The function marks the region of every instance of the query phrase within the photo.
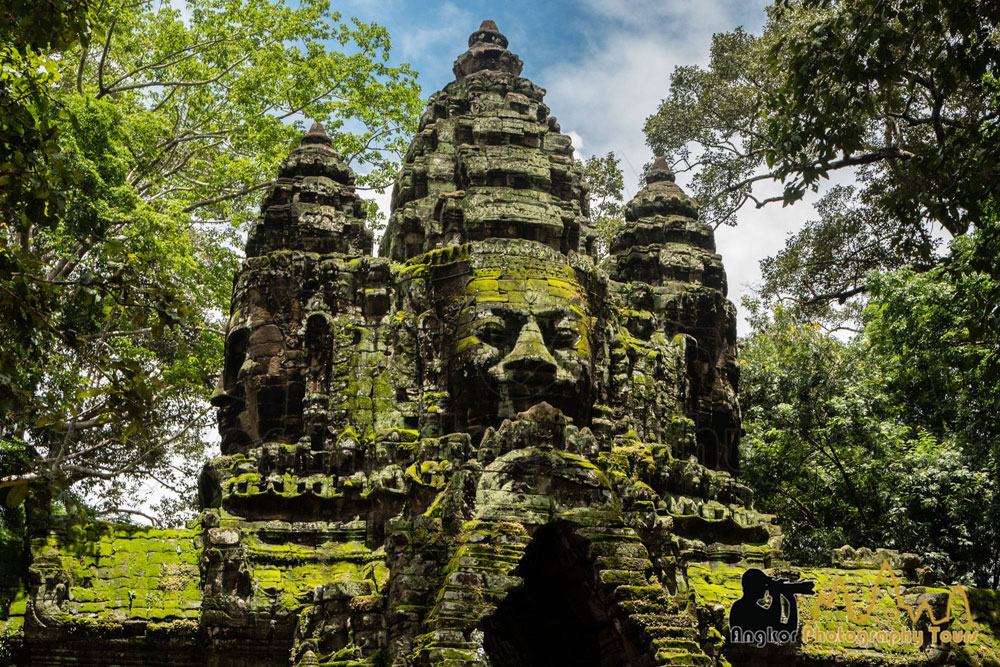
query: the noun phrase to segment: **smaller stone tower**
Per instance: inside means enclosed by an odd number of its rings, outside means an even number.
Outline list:
[[[646,184],[625,207],[625,223],[614,235],[610,244],[609,275],[619,283],[649,285],[651,290],[631,293],[637,310],[649,310],[657,320],[657,328],[670,335],[680,335],[686,338],[686,380],[685,413],[694,420],[701,457],[710,467],[738,471],[738,445],[742,430],[736,391],[739,375],[736,347],[736,310],[727,299],[727,280],[721,256],[717,253],[712,229],[698,218],[698,205],[676,185],[674,175],[662,157],[657,157],[646,177]]]

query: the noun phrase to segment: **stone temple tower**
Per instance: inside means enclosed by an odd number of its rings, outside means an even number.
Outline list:
[[[350,170],[317,123],[281,166],[248,238],[246,259],[235,280],[222,374],[212,402],[219,410],[221,454],[206,466],[199,481],[202,515],[185,530],[158,531],[105,524],[62,527],[34,541],[27,586],[0,625],[23,664],[401,667],[555,666],[965,664],[963,654],[943,648],[884,653],[872,648],[795,644],[748,652],[725,641],[727,610],[740,595],[740,577],[747,567],[820,582],[846,575],[845,594],[856,591],[882,561],[912,594],[937,595],[916,582],[929,576],[915,556],[843,550],[832,569],[795,570],[781,558],[779,527],[753,509],[751,493],[737,481],[739,437],[735,316],[712,234],[661,158],[653,164],[605,258],[595,257],[585,185],[569,139],[544,104],[544,90],[520,75],[522,64],[492,21],[484,21],[454,65],[455,80],[433,95],[402,164],[378,258]],[[890,630],[916,627],[900,611],[882,606],[870,621]]]

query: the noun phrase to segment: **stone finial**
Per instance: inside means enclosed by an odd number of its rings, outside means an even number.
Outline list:
[[[471,34],[468,41],[469,47],[468,51],[459,56],[454,65],[453,70],[458,79],[485,70],[510,74],[518,76],[522,70],[523,64],[517,55],[507,51],[508,40],[498,29],[495,22],[491,20],[484,20],[477,31]]]
[[[302,656],[297,664],[298,667],[316,667],[319,663],[318,658],[312,650],[307,650]]]
[[[316,144],[321,144],[332,147],[332,141],[321,124],[318,122],[314,122],[307,133],[303,137],[301,145]]]
[[[653,164],[648,173],[646,180],[647,184],[662,181],[669,181],[674,182],[675,176],[663,156],[657,156]]]
[[[484,20],[477,31],[471,34],[468,42],[470,47],[477,43],[488,43],[497,44],[506,49],[508,45],[508,40],[499,30],[496,24],[493,20]]]

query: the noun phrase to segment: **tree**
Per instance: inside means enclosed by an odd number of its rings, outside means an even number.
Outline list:
[[[29,351],[35,310],[12,279],[23,272],[31,238],[22,221],[30,219],[41,225],[54,225],[65,208],[65,192],[72,183],[72,175],[58,150],[59,123],[71,119],[53,100],[51,88],[58,77],[59,60],[63,53],[88,37],[88,8],[86,2],[64,3],[56,1],[35,3],[5,2],[0,19],[0,192],[0,213],[4,226],[0,246],[0,310],[6,315],[3,329],[4,343],[0,350],[0,410],[8,413],[26,403],[21,375],[23,362]],[[0,477],[5,479],[28,468],[28,460],[20,443],[4,436],[0,441]],[[18,508],[27,492],[27,484],[11,488],[0,487],[0,494],[5,505],[0,524],[5,535],[7,526],[21,524],[23,516]]]
[[[644,125],[647,142],[655,154],[665,156],[678,177],[691,172],[691,195],[701,203],[701,218],[714,227],[724,224],[735,224],[735,214],[751,200],[760,207],[766,203],[754,197],[752,185],[772,177],[758,173],[768,147],[763,132],[763,91],[777,87],[777,76],[767,66],[767,48],[774,38],[775,24],[766,25],[764,37],[756,37],[739,28],[732,32],[713,35],[708,70],[697,66],[677,66],[671,76],[669,95]]]
[[[101,512],[127,510],[127,489],[139,480],[154,479],[176,492],[187,493],[203,451],[202,432],[211,420],[206,401],[219,371],[224,320],[241,237],[278,165],[303,133],[303,117],[323,121],[338,150],[362,172],[358,179],[365,187],[385,187],[415,122],[420,94],[410,67],[388,65],[390,41],[384,29],[330,12],[326,0],[305,0],[292,7],[279,0],[190,0],[181,11],[164,2],[103,2],[90,8],[90,31],[76,42],[46,46],[52,75],[24,97],[24,107],[54,129],[55,144],[42,145],[26,154],[50,174],[58,164],[71,180],[53,180],[39,210],[22,207],[4,189],[0,239],[0,305],[5,346],[0,356],[0,441],[9,463],[0,480],[10,502],[22,500],[30,484],[52,491],[102,486]]]
[[[778,514],[785,534],[785,553],[798,562],[826,564],[831,549],[844,545],[893,548],[927,555],[942,579],[995,587],[1000,583],[1000,535],[992,518],[1000,505],[1000,487],[996,474],[996,435],[990,433],[991,447],[971,440],[962,420],[942,424],[935,416],[925,419],[913,418],[925,398],[926,384],[908,385],[913,376],[901,375],[903,360],[917,370],[930,365],[928,355],[897,354],[892,340],[875,321],[894,298],[881,289],[869,307],[872,319],[863,336],[845,342],[822,331],[817,325],[800,323],[792,313],[779,307],[770,319],[757,309],[752,333],[741,341],[741,402],[747,434],[742,447],[743,478],[754,490],[758,508]],[[974,431],[985,436],[986,424],[977,424]],[[983,408],[995,407],[995,392]],[[953,408],[953,400],[945,400],[943,412]]]
[[[592,156],[585,161],[583,179],[589,189],[590,215],[591,223],[598,236],[597,253],[599,257],[608,254],[611,238],[616,230],[624,223],[624,202],[623,198],[624,182],[619,160],[612,151],[604,156]]]
[[[908,422],[933,434],[938,440],[952,443],[966,467],[977,476],[969,480],[966,473],[932,479],[934,467],[926,475],[918,470],[907,482],[914,488],[923,483],[932,494],[947,497],[946,491],[967,483],[983,491],[979,502],[966,508],[971,516],[996,517],[1000,510],[1000,427],[995,416],[1000,412],[1000,217],[995,207],[989,207],[976,228],[950,242],[947,260],[937,267],[921,272],[906,268],[890,272],[875,272],[867,278],[872,297],[863,317],[865,337],[880,361],[892,402],[904,407]],[[977,582],[994,587],[1000,586],[1000,538],[995,522],[987,522],[966,534],[961,533],[962,521],[943,533],[955,540],[965,540]],[[915,522],[906,529],[916,532],[946,527],[944,517],[955,515],[933,507],[923,509],[929,521]],[[911,499],[906,507],[919,508],[919,503]]]
[[[863,316],[864,331],[875,353],[884,361],[884,369],[901,403],[905,401],[911,412],[911,421],[936,434],[957,433],[981,462],[1000,455],[1000,426],[995,418],[1000,411],[1000,216],[990,212],[977,229],[952,241],[947,262],[922,273],[909,268],[870,274],[868,282],[873,296]]]
[[[771,320],[757,310],[752,334],[740,342],[741,371],[740,400],[747,434],[742,443],[743,478],[755,491],[758,507],[779,514],[786,534],[785,547],[791,557],[812,563],[824,562],[832,548],[848,543],[858,546],[878,544],[885,531],[882,526],[888,507],[888,471],[884,462],[905,447],[909,429],[892,421],[886,398],[877,383],[877,372],[859,345],[842,342],[811,324],[800,324],[786,309],[778,308]]]
[[[48,157],[58,152],[57,137],[60,118],[49,90],[58,75],[60,55],[85,39],[89,33],[87,3],[83,0],[78,2],[6,0],[0,13],[0,99],[0,182],[2,195],[0,212],[6,220],[16,212],[44,221],[50,220],[62,210],[61,188],[52,186],[65,185],[67,174],[60,169],[62,161]]]
[[[993,2],[917,0],[777,0],[760,37],[739,30],[714,37],[709,66],[676,68],[668,96],[646,124],[647,141],[681,171],[696,171],[691,182],[710,223],[732,225],[743,206],[796,201],[836,170],[848,170],[856,184],[829,187],[816,207],[818,215],[787,240],[784,250],[762,262],[764,281],[753,310],[753,332],[742,341],[741,405],[745,413],[744,474],[763,508],[780,514],[792,557],[822,563],[830,548],[845,544],[945,554],[943,575],[989,587],[1000,585],[1000,535],[991,519],[1000,511],[1000,433],[994,416],[1000,406],[1000,274],[997,212],[1000,102],[995,72],[1000,61],[1000,11]],[[846,342],[821,330],[849,325],[858,335]],[[754,186],[780,181],[780,195],[761,196]]]
[[[738,211],[751,202],[758,207],[777,201],[792,204],[836,170],[852,169],[859,186],[830,190],[820,207],[820,220],[810,222],[765,269],[764,296],[770,300],[791,299],[819,314],[837,317],[827,307],[865,292],[864,278],[869,270],[909,264],[921,270],[939,263],[933,230],[942,229],[952,236],[962,235],[981,218],[986,204],[1000,189],[1000,146],[983,138],[995,133],[1000,121],[995,72],[1000,64],[997,5],[973,0],[945,3],[929,0],[781,0],[768,10],[768,22],[759,38],[739,30],[714,36],[709,67],[678,67],[672,76],[669,95],[646,124],[647,141],[656,153],[667,157],[679,172],[700,169],[693,179],[695,196],[703,203],[704,216],[714,224],[734,224]],[[782,194],[767,198],[754,193],[754,185],[780,180]]]

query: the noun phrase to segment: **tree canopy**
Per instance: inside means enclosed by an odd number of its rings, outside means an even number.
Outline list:
[[[19,504],[31,487],[59,494],[76,485],[102,484],[101,512],[128,508],[128,490],[140,479],[156,479],[166,488],[187,493],[203,453],[203,430],[213,420],[206,403],[218,373],[232,277],[240,257],[242,235],[279,163],[302,135],[305,119],[323,121],[336,147],[358,171],[361,186],[379,189],[388,184],[420,110],[419,88],[410,66],[390,64],[390,38],[383,28],[333,13],[325,0],[190,0],[185,3],[50,1],[14,2],[3,12],[1,102],[4,108],[0,162],[0,325],[4,342],[0,358],[0,484],[9,506]]]
[[[902,272],[883,276],[866,311],[864,333],[846,342],[780,308],[769,315],[758,309],[752,333],[741,340],[741,399],[747,435],[742,444],[744,480],[754,489],[758,508],[780,514],[788,557],[803,563],[826,563],[831,549],[844,545],[886,547],[925,555],[942,579],[991,587],[1000,586],[1000,535],[994,518],[1000,510],[996,422],[990,416],[997,411],[997,348],[984,341],[968,340],[965,317],[955,311],[941,312],[955,284],[933,285],[923,275]],[[930,345],[931,336],[939,336],[946,344]],[[898,317],[897,308],[907,308],[908,317]]]
[[[837,170],[850,170],[857,184],[829,189],[818,207],[820,216],[790,238],[785,249],[765,265],[763,296],[770,300],[791,299],[821,316],[839,320],[829,307],[865,291],[865,277],[870,270],[908,265],[921,271],[940,262],[937,237],[963,235],[982,218],[986,204],[1000,193],[1000,145],[994,140],[1000,121],[996,72],[1000,63],[999,11],[995,4],[971,0],[943,3],[932,0],[780,0],[768,9],[768,20],[760,37],[741,30],[714,35],[708,67],[680,66],[673,72],[668,96],[646,124],[647,139],[655,153],[665,155],[678,172],[697,170],[691,181],[708,222],[733,225],[744,206],[797,201]],[[757,194],[756,185],[780,181],[781,193],[770,197]]]
[[[997,263],[1000,190],[1000,87],[995,75],[1000,64],[1000,11],[995,4],[970,0],[942,3],[930,0],[776,0],[760,36],[740,30],[714,35],[708,67],[682,66],[673,71],[668,94],[645,127],[649,145],[689,178],[709,223],[735,225],[744,206],[792,205],[840,169],[846,176],[824,189],[814,217],[787,238],[784,249],[761,262],[763,281],[750,303],[752,330],[741,342],[741,400],[747,433],[742,448],[745,480],[756,490],[759,506],[781,515],[790,556],[808,562],[825,562],[831,548],[843,545],[888,547],[928,554],[942,577],[994,587],[1000,585],[1000,537],[991,518],[1000,513],[1000,438],[995,419],[1000,403],[1000,267]],[[759,185],[779,183],[778,195],[761,196]],[[848,328],[854,336],[836,337],[823,330]]]

